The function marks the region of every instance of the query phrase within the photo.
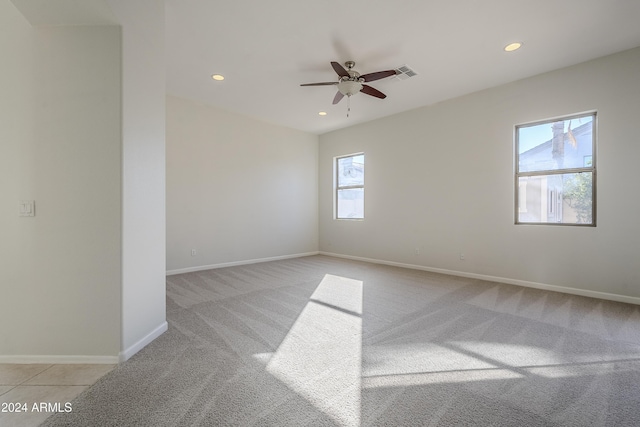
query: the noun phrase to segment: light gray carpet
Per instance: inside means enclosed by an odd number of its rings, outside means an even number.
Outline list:
[[[45,426],[552,426],[640,426],[640,307],[507,285],[320,256],[302,258],[177,275],[167,278],[168,331],[127,362],[121,365],[73,401],[73,413],[53,415],[45,422]]]

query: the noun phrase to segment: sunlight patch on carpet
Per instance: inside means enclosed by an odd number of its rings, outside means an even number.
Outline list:
[[[363,281],[327,274],[319,284],[305,307],[274,354],[254,354],[255,359],[266,361],[266,370],[342,426],[360,426],[361,351],[362,341],[362,307]]]
[[[483,381],[513,379],[519,379],[524,376],[508,369],[495,369],[473,369],[453,371],[416,373],[383,375],[371,377],[364,377],[362,381],[363,388],[368,389],[386,387],[409,387],[436,384],[459,383],[465,383],[473,381]]]

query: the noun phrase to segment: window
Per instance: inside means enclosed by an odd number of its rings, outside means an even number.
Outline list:
[[[515,139],[515,224],[557,224],[591,226],[596,226],[596,112],[529,124],[516,126]]]
[[[335,158],[335,219],[364,219],[364,153],[350,155]]]

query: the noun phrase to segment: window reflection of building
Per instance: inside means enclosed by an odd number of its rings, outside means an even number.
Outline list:
[[[523,172],[537,171],[556,171],[560,169],[589,168],[593,166],[593,125],[594,115],[592,119],[574,129],[569,128],[565,133],[565,121],[560,121],[538,125],[551,127],[553,137],[545,142],[519,154],[517,160]],[[565,173],[561,174],[541,174],[518,177],[518,206],[517,210],[518,222],[525,223],[578,223],[578,213],[575,208],[570,205],[570,200],[566,198],[565,191],[567,184],[578,177],[578,173]]]

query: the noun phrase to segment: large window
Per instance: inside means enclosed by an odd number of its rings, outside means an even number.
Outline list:
[[[335,218],[340,219],[364,219],[364,153],[359,153],[335,158]]]
[[[529,124],[516,126],[515,141],[515,224],[554,224],[596,226],[596,112]]]

